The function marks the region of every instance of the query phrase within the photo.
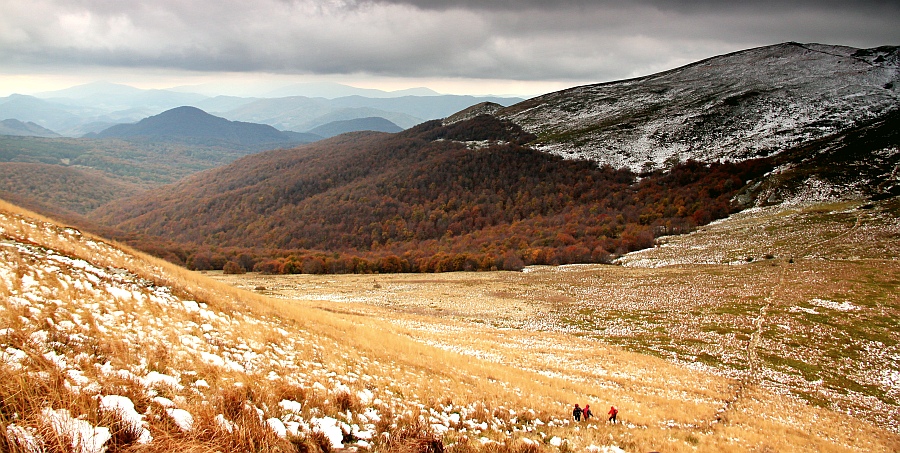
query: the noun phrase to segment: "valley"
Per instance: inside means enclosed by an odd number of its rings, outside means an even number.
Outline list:
[[[295,95],[276,99],[218,97],[98,84],[64,90],[46,102],[18,94],[0,100],[0,112],[33,113],[3,124],[17,135],[0,138],[0,452],[242,451],[309,453],[379,453],[900,452],[900,208],[900,47],[886,46],[867,49],[789,42],[721,55],[649,76],[576,87],[514,103],[510,98],[458,96],[313,99]],[[99,108],[76,122],[59,101],[70,95]],[[66,133],[99,132],[91,138],[56,137],[40,120],[53,112]],[[595,420],[571,420],[573,402],[593,405]],[[106,127],[119,113],[145,117],[137,123]],[[604,413],[615,404],[621,423],[606,423]],[[398,109],[398,122],[379,113]],[[323,133],[311,138],[289,127]],[[208,115],[198,104],[229,116]],[[100,110],[100,100],[118,100]]]
[[[372,316],[408,329],[412,337],[427,344],[540,373],[546,371],[543,361],[523,357],[523,351],[499,348],[494,341],[480,347],[468,338],[546,332],[565,335],[572,344],[601,344],[655,356],[694,369],[719,374],[749,385],[755,385],[818,406],[849,413],[896,432],[900,429],[900,384],[898,320],[900,316],[900,282],[898,201],[873,204],[845,203],[750,210],[701,229],[689,235],[663,238],[663,245],[623,256],[617,265],[534,266],[518,272],[293,276],[209,274],[234,286],[285,299],[337,302],[347,311]],[[584,371],[577,356],[570,356],[571,369],[558,377],[573,378]]]
[[[242,290],[176,267],[0,202],[0,345],[1,445],[8,451],[31,451],[56,445],[63,451],[98,452],[137,449],[150,452],[179,451],[421,451],[529,453],[575,451],[595,453],[759,451],[890,452],[900,447],[900,435],[864,420],[867,416],[811,405],[750,376],[727,377],[709,368],[633,352],[602,339],[612,335],[640,337],[640,323],[593,338],[568,324],[560,314],[580,296],[565,289],[616,287],[623,302],[603,310],[638,314],[634,295],[622,297],[639,283],[685,282],[689,266],[665,271],[617,266],[529,268],[529,272],[457,273],[436,275],[385,275],[313,277],[303,285],[280,280],[245,281],[254,291]],[[594,420],[576,423],[570,419],[572,402],[588,402],[594,407]],[[700,308],[736,306],[724,296],[693,302]],[[815,302],[818,309],[843,308],[858,301]],[[605,423],[607,406],[618,406],[620,424]],[[670,335],[688,339],[693,325],[689,322]],[[645,313],[632,319],[656,323]],[[286,298],[290,291],[303,291],[302,297]],[[686,355],[692,352],[688,344],[676,350]],[[696,268],[696,277],[710,273]]]

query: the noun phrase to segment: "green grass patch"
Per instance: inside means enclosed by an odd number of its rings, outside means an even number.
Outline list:
[[[762,359],[774,369],[790,374],[800,375],[808,381],[818,380],[822,370],[817,366],[798,360],[787,357],[768,354],[761,354]]]

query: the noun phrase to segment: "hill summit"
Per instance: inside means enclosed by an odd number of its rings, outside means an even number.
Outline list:
[[[309,130],[308,133],[315,134],[323,137],[328,138],[345,133],[360,131],[372,131],[394,133],[402,131],[404,129],[384,118],[378,117],[367,117],[355,119],[334,121]]]
[[[41,137],[59,137],[57,133],[32,122],[24,122],[14,119],[6,119],[0,122],[0,135],[24,136]]]
[[[803,146],[882,118],[900,106],[900,47],[887,46],[868,49],[790,42],[717,56],[675,69],[639,78],[577,87],[534,98],[493,112],[499,118],[511,121],[539,137],[531,145],[543,151],[569,158],[581,158],[638,171],[666,168],[679,161],[738,161],[777,154],[784,150]]]
[[[97,134],[89,136],[93,138],[121,138],[125,139],[140,138],[162,140],[216,141],[247,146],[266,144],[279,144],[298,143],[309,140],[298,140],[298,134],[286,133],[268,125],[229,120],[209,114],[197,107],[181,106],[144,119],[134,124],[122,124],[113,126]]]

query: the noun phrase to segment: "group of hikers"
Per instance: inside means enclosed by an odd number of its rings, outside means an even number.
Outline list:
[[[576,403],[572,413],[575,421],[579,422],[583,419],[587,422],[593,415],[589,405],[585,405],[583,409]],[[616,423],[616,420],[618,412],[617,408],[615,406],[611,406],[608,412],[609,417],[607,422]]]

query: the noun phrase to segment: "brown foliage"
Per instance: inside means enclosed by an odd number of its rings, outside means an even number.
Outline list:
[[[768,170],[769,164],[762,161],[717,164],[681,163],[671,169],[638,176],[628,170],[599,167],[590,162],[564,159],[514,144],[528,136],[510,124],[480,117],[444,128],[439,122],[425,123],[400,134],[371,134],[344,136],[292,150],[279,150],[248,157],[233,165],[193,178],[174,189],[143,196],[102,211],[100,219],[121,228],[169,238],[188,250],[187,265],[194,269],[222,269],[225,264],[244,255],[247,268],[267,273],[423,272],[502,269],[517,270],[523,265],[607,262],[614,255],[652,246],[657,235],[683,233],[732,212],[731,199],[744,183]],[[505,140],[473,150],[457,140]]]

